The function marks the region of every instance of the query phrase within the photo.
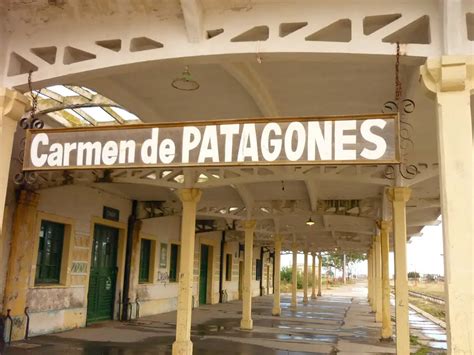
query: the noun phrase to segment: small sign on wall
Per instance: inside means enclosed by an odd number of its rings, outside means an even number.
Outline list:
[[[115,221],[119,221],[119,217],[120,211],[117,209],[105,206],[103,208],[103,218],[109,220]]]
[[[162,268],[166,268],[167,264],[167,244],[163,243],[160,243],[160,258],[159,267]]]

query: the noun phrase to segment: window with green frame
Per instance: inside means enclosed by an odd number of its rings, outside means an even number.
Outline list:
[[[147,239],[141,239],[140,253],[139,276],[139,283],[144,283],[149,282],[150,274],[150,266],[151,244],[151,240]]]
[[[262,275],[262,261],[261,259],[257,259],[256,262],[256,280],[260,280]]]
[[[232,277],[232,254],[226,254],[226,281],[231,281]]]
[[[60,282],[61,266],[65,228],[64,224],[43,220],[41,223],[41,227],[39,237],[39,242],[37,263],[36,267],[35,284],[57,284]]]
[[[169,281],[172,282],[177,282],[178,280],[179,251],[180,251],[179,245],[175,244],[171,244],[170,260],[170,264]]]

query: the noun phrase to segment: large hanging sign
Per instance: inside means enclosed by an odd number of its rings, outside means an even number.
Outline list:
[[[49,170],[115,168],[179,167],[215,166],[272,165],[334,164],[348,164],[381,163],[394,164],[399,163],[398,128],[398,116],[391,114],[372,115],[255,119],[172,123],[149,125],[110,126],[88,128],[76,128],[31,130],[27,131],[24,162],[24,171]]]

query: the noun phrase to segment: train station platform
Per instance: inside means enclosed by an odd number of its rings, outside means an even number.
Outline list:
[[[241,331],[239,328],[241,316],[241,301],[235,301],[222,304],[202,306],[193,310],[192,325],[192,338],[195,354],[328,354],[396,354],[395,343],[383,343],[379,341],[381,324],[375,322],[375,318],[366,299],[366,284],[358,283],[325,290],[323,296],[309,301],[305,306],[302,302],[302,297],[298,297],[298,307],[296,311],[290,310],[290,295],[282,294],[282,317],[271,317],[272,303],[272,295],[254,298],[252,314],[254,325],[254,331]],[[170,354],[175,335],[176,312],[169,312],[125,323],[114,321],[94,324],[88,327],[51,335],[35,337],[26,342],[15,342],[7,349],[7,354],[66,354],[70,355],[83,354]],[[444,330],[420,315],[412,313],[410,319],[412,333],[419,342],[418,346],[413,343],[412,352],[417,352],[424,343],[424,353],[444,353],[446,347]]]

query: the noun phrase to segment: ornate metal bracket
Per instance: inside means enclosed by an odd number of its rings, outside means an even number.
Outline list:
[[[36,117],[36,114],[38,102],[38,96],[40,95],[40,91],[34,92],[32,86],[32,73],[30,70],[28,78],[28,85],[31,97],[32,97],[32,107],[30,111],[26,112],[20,120],[19,125],[23,130],[34,129],[42,129],[44,126],[44,122],[40,118]],[[31,188],[37,182],[38,178],[38,174],[31,172],[27,172],[23,171],[16,174],[14,178],[14,183],[26,189]],[[20,146],[24,148],[20,150],[17,160],[21,166],[23,163],[24,152],[25,142],[25,138],[23,137],[20,142]]]
[[[384,104],[382,112],[385,113],[399,113],[400,119],[400,128],[399,132],[400,136],[401,164],[398,165],[398,169],[393,165],[387,166],[384,172],[384,177],[392,180],[396,178],[397,169],[399,173],[404,179],[412,179],[420,172],[416,165],[407,163],[409,154],[414,151],[414,143],[411,137],[413,129],[413,127],[409,121],[409,115],[414,112],[416,106],[414,101],[410,99],[404,99],[398,102],[394,101],[388,101]]]

